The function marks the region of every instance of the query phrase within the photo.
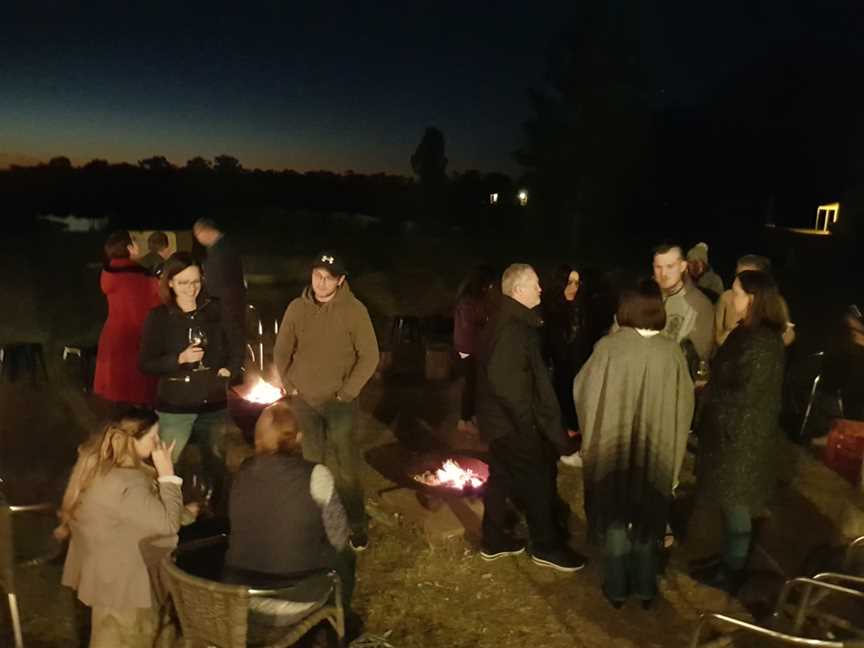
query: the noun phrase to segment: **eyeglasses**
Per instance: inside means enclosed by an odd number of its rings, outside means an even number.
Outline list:
[[[193,286],[193,287],[202,285],[202,281],[200,280],[176,281],[176,280],[172,283],[178,287],[182,287]]]

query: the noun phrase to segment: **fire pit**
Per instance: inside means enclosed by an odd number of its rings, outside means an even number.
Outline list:
[[[228,390],[228,409],[232,418],[243,434],[244,438],[250,445],[254,445],[254,429],[261,412],[267,407],[284,397],[284,391],[263,380],[260,376],[256,382],[233,387]]]
[[[489,474],[488,465],[478,458],[469,455],[437,451],[413,452],[396,443],[372,449],[365,454],[369,464],[385,477],[401,488],[410,488],[429,496],[438,498],[469,497],[481,495]]]
[[[464,493],[474,492],[484,485],[485,481],[488,477],[488,469],[484,478],[480,473],[471,468],[462,466],[458,461],[448,458],[443,463],[441,467],[433,470],[428,470],[412,475],[414,480],[428,487],[450,489]]]

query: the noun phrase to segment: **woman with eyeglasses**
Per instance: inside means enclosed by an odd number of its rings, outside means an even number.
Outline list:
[[[214,499],[217,503],[225,494],[221,488],[224,474],[224,463],[216,451],[225,427],[227,400],[227,381],[241,371],[243,343],[229,340],[229,336],[237,334],[234,327],[224,326],[218,301],[207,296],[200,265],[187,252],[177,252],[165,261],[159,288],[162,305],[152,310],[144,324],[139,362],[140,370],[158,377],[156,408],[159,418],[162,439],[174,445],[173,459],[177,462],[191,437],[195,440],[201,451],[202,466],[212,482]]]

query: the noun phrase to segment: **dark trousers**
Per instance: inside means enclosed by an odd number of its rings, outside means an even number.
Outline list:
[[[470,421],[475,414],[476,390],[476,360],[472,354],[465,358],[459,358],[460,373],[464,376],[464,380],[461,397],[460,414],[460,419],[466,421]]]
[[[308,461],[315,463],[324,463],[328,448],[332,451],[331,461],[327,464],[333,473],[336,489],[345,508],[352,533],[365,533],[367,526],[364,503],[364,494],[359,475],[360,458],[354,435],[354,424],[357,406],[355,402],[348,403],[334,400],[312,407],[301,398],[291,398],[291,403],[303,434],[302,443],[303,456]]]
[[[543,439],[538,436],[527,439],[506,437],[492,440],[489,444],[489,477],[486,483],[484,495],[484,513],[482,525],[483,544],[492,550],[508,539],[508,499],[525,514],[530,536],[531,551],[546,553],[560,548],[564,545],[563,533],[557,524],[555,510],[558,499],[557,490],[550,476],[549,451]]]

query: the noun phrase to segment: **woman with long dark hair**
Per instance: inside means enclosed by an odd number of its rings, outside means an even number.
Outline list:
[[[82,446],[67,487],[59,514],[61,523],[54,533],[58,539],[71,538],[63,572],[62,584],[77,590],[79,600],[92,608],[90,648],[150,648],[157,630],[157,608],[148,568],[140,543],[162,536],[174,536],[179,530],[183,506],[181,488],[182,480],[174,475],[171,453],[173,446],[160,441],[157,415],[151,410],[130,410],[111,419],[98,437]]]
[[[108,302],[108,316],[99,338],[93,389],[94,394],[116,405],[153,405],[155,396],[156,380],[142,372],[138,367],[138,359],[143,323],[150,310],[159,304],[157,280],[146,269],[135,261],[139,254],[138,247],[126,230],[110,233],[104,247],[107,260],[100,277],[100,286]]]
[[[571,433],[579,428],[572,396],[573,380],[591,353],[590,335],[587,323],[587,312],[581,284],[581,274],[568,264],[562,264],[557,268],[542,295],[542,309],[544,321],[544,338],[545,354],[552,370],[553,382],[561,409],[563,422]]]
[[[150,312],[144,325],[139,363],[144,372],[158,377],[156,410],[159,416],[162,439],[174,444],[174,461],[178,460],[190,437],[195,437],[201,450],[203,467],[213,481],[215,501],[226,494],[221,489],[224,473],[224,463],[215,449],[224,430],[227,402],[227,381],[240,373],[242,344],[235,340],[229,342],[229,335],[236,335],[235,328],[224,326],[218,300],[209,298],[203,288],[203,279],[200,265],[186,252],[177,252],[166,260],[160,280],[160,297],[163,304]]]
[[[733,284],[733,305],[740,321],[717,352],[711,367],[711,376],[704,395],[704,405],[697,428],[699,439],[696,469],[698,494],[722,509],[726,525],[725,547],[721,558],[692,571],[693,577],[703,583],[734,593],[744,580],[744,570],[749,554],[752,517],[763,509],[773,493],[782,456],[778,451],[781,440],[779,421],[781,407],[785,356],[782,335],[786,327],[787,316],[775,282],[766,272],[744,271],[737,276]]]
[[[457,429],[461,432],[476,432],[475,411],[476,389],[476,363],[475,356],[478,339],[490,315],[490,288],[494,285],[495,277],[493,269],[485,264],[474,267],[459,287],[454,314],[454,346],[464,380],[461,398],[460,413]]]

